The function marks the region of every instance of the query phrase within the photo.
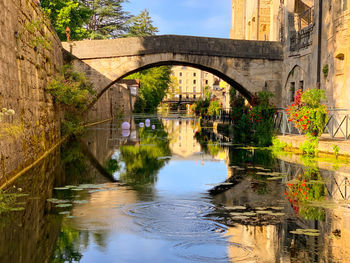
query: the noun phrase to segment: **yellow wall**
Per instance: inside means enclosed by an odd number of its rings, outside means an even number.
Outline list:
[[[172,74],[177,78],[179,87],[179,91],[180,91],[178,95],[181,95],[183,99],[189,98],[190,99],[194,98],[199,98],[203,96],[204,86],[208,86],[212,88],[216,77],[212,74],[195,68],[184,66],[174,66],[172,69]]]

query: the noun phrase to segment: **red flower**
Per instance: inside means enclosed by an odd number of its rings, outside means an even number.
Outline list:
[[[303,117],[306,119],[308,119],[308,117],[306,116]]]
[[[298,115],[299,114],[295,113],[295,117],[298,117]]]

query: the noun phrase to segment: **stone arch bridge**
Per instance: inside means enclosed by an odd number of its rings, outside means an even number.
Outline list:
[[[94,84],[99,98],[106,91],[116,83],[128,75],[147,68],[164,65],[181,65],[194,67],[214,74],[227,82],[250,101],[254,93],[264,89],[274,93],[276,105],[280,100],[281,94],[281,86],[283,53],[281,43],[277,42],[236,40],[200,37],[168,35],[137,38],[124,38],[109,40],[88,40],[62,43],[65,50],[73,55],[75,68],[84,72]]]

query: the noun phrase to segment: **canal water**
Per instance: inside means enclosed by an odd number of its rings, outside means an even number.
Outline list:
[[[148,116],[135,116],[127,120],[132,123],[131,130],[121,130],[121,123],[111,122],[88,128],[87,134],[81,139],[69,141],[56,150],[51,155],[7,187],[0,195],[0,262],[168,262],[350,262],[350,207],[348,185],[349,172],[347,166],[339,162],[315,161],[269,149],[248,148],[235,144],[229,139],[211,128],[200,127],[194,118],[172,115],[166,117]]]

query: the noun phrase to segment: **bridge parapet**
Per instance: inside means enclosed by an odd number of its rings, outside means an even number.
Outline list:
[[[234,58],[261,59],[278,60],[283,60],[283,54],[281,42],[237,40],[214,38],[171,35],[130,38],[123,38],[108,40],[87,40],[68,43],[64,41],[63,47],[72,54],[80,59],[96,59],[118,57],[167,53],[223,57]]]

